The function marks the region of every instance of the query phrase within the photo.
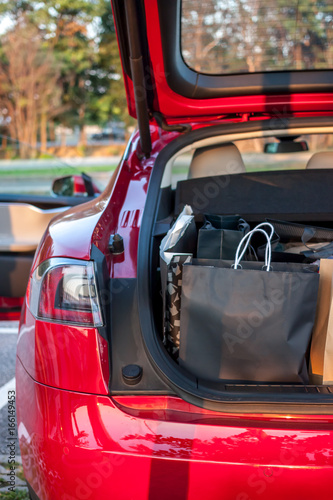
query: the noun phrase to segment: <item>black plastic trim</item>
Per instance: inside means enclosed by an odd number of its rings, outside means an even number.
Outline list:
[[[128,37],[126,21],[125,10],[125,4],[123,1],[115,0],[111,0],[112,8],[117,35],[120,54],[120,56],[125,74],[130,78],[132,78],[131,74],[131,70],[129,60],[129,54]]]
[[[30,253],[20,253],[16,252],[10,253],[0,253],[0,273],[1,277],[0,288],[0,297],[24,297],[28,283],[30,272],[34,257],[34,252]]]
[[[59,197],[45,196],[31,195],[9,194],[0,194],[0,203],[24,203],[32,205],[36,207],[44,209],[48,209],[62,207],[69,207],[78,205],[89,201],[95,198],[93,197],[75,197],[67,197],[63,196]]]
[[[97,283],[97,288],[99,296],[99,302],[101,307],[103,326],[98,328],[99,333],[105,340],[109,342],[109,334],[108,336],[109,328],[108,321],[110,316],[111,298],[110,299],[109,287],[110,279],[105,256],[93,243],[91,250],[91,254],[90,255],[91,259],[95,264],[95,275]]]
[[[140,318],[141,330],[147,355],[158,375],[184,400],[201,407],[224,412],[265,413],[332,414],[333,397],[329,394],[282,394],[277,391],[258,395],[230,390],[224,391],[219,387],[205,385],[179,367],[166,353],[156,333],[152,305],[152,281],[151,283],[153,252],[153,231],[156,222],[160,193],[160,186],[166,164],[170,157],[186,146],[196,141],[222,135],[243,132],[252,132],[278,129],[275,119],[258,122],[235,124],[200,129],[179,137],[163,149],[157,158],[151,176],[146,203],[141,226],[138,253],[138,305]],[[284,120],[282,129],[333,126],[333,120],[328,118],[306,119],[297,118]]]
[[[142,42],[142,28],[140,31],[140,21],[143,17],[141,9],[141,4],[135,0],[125,0],[125,9],[129,47],[131,73],[134,89],[136,111],[140,135],[140,140],[142,151],[148,158],[151,151],[151,142],[149,122],[148,100],[146,76],[147,74],[147,61],[144,55],[144,50]]]
[[[82,171],[81,176],[83,180],[86,192],[88,196],[89,197],[93,198],[95,195],[94,187],[92,178],[88,175],[83,172]]]
[[[162,130],[171,132],[173,131],[177,131],[182,133],[189,132],[192,128],[193,127],[189,124],[180,124],[168,125],[165,120],[162,114],[158,112],[154,112],[153,115],[158,125]]]
[[[143,339],[140,330],[140,326],[137,297],[138,291],[138,286],[137,279],[133,278],[124,279],[118,278],[110,280],[111,304],[110,315],[109,319],[111,355],[112,360],[111,367],[110,394],[114,395],[131,394],[175,395],[174,393],[159,376],[157,372],[153,369],[143,344]],[[123,369],[130,365],[138,365],[142,370],[142,375],[135,385],[129,386],[123,376]]]
[[[40,500],[39,498],[29,483],[26,481],[27,482],[27,486],[29,491],[29,496],[31,500]]]
[[[227,75],[210,75],[195,72],[185,63],[181,53],[181,0],[157,0],[159,12],[162,44],[166,78],[169,86],[174,92],[188,98],[197,99],[205,99],[217,97],[268,94],[282,94],[316,92],[332,92],[333,76],[333,70],[329,71],[322,70],[285,72],[281,71],[266,73],[254,73]]]
[[[111,300],[110,287],[110,278],[105,255],[93,244],[91,250],[90,256],[95,265],[95,273],[98,296],[102,314],[103,326],[98,327],[98,331],[102,338],[105,339],[108,344],[108,358],[110,370],[110,374],[108,382],[108,388],[111,384],[112,355],[110,347],[111,343],[110,322]]]

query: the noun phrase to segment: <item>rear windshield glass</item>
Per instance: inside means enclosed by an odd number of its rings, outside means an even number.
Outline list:
[[[181,50],[186,64],[198,72],[209,74],[232,74],[277,71],[333,69],[333,9],[332,0],[182,0]]]

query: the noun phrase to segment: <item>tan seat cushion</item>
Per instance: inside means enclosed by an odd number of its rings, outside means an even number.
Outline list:
[[[329,152],[319,152],[312,155],[308,162],[306,166],[306,169],[329,169],[333,168],[333,151]]]
[[[216,145],[197,149],[195,152],[190,166],[188,178],[190,179],[220,175],[227,175],[247,172],[238,148],[232,143],[227,143],[225,144],[216,146]]]

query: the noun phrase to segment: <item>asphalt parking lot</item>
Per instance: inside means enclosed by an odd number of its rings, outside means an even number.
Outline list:
[[[8,423],[10,414],[8,406],[8,394],[14,394],[9,391],[15,391],[15,369],[16,345],[18,330],[18,322],[0,322],[0,497],[16,500],[28,498],[21,463],[20,453],[17,436],[17,427],[15,419],[15,438],[9,435],[9,428]],[[14,443],[15,462],[16,462],[15,468],[14,491],[9,490],[8,476],[9,468],[8,460],[10,452],[8,446],[9,442]]]
[[[6,443],[8,435],[8,392],[15,389],[15,368],[16,346],[18,326],[18,322],[0,322],[0,455],[6,455]],[[19,449],[17,445],[17,452],[19,455]]]

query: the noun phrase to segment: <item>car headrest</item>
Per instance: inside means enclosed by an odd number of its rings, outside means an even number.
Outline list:
[[[319,152],[312,155],[308,162],[306,166],[306,169],[332,169],[333,167],[333,151],[329,151],[331,152]]]
[[[217,175],[222,175],[242,173],[246,172],[245,166],[238,148],[232,143],[226,143],[226,144],[210,146],[196,149],[190,167],[188,177],[189,179],[205,177]]]

